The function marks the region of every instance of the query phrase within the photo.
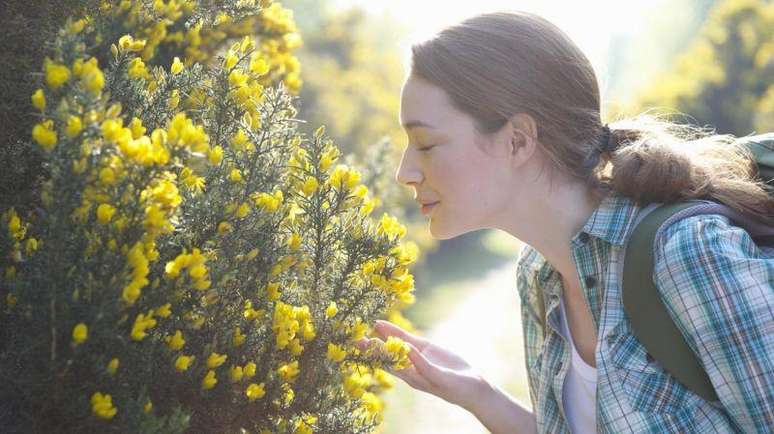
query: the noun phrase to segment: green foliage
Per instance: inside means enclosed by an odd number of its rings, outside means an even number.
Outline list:
[[[194,427],[198,432],[370,432],[380,423],[382,403],[377,395],[392,385],[383,368],[404,366],[407,348],[398,341],[381,353],[361,352],[354,344],[378,317],[402,318],[399,311],[413,302],[413,277],[407,269],[417,258],[417,246],[400,241],[407,229],[385,212],[377,222],[370,217],[376,203],[358,170],[337,162],[340,152],[320,127],[311,135],[300,134],[291,90],[299,84],[291,51],[297,45],[270,42],[294,40],[291,16],[268,2],[105,2],[93,16],[65,22],[43,61],[42,84],[31,99],[40,113],[25,147],[36,154],[47,174],[33,213],[2,205],[0,221],[0,423],[8,432],[183,432]],[[245,36],[245,23],[257,30],[257,40]],[[227,45],[223,58],[214,58],[213,51]],[[222,14],[206,9],[220,5]]]
[[[97,6],[98,0],[55,0],[42,2],[21,0],[4,0],[0,6],[0,26],[3,30],[3,37],[0,41],[0,83],[0,123],[0,168],[0,204],[26,209],[36,201],[35,181],[42,168],[36,154],[28,151],[21,139],[27,139],[35,119],[29,98],[35,88],[35,80],[30,77],[31,72],[38,71],[44,55],[46,41],[52,40],[67,16],[59,12],[66,10],[76,15]]]

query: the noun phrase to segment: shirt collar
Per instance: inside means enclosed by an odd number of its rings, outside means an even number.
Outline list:
[[[575,247],[579,246],[583,244],[582,237],[582,232],[600,239],[617,246],[622,246],[633,227],[638,212],[640,208],[634,200],[614,192],[604,197],[597,208],[589,218],[579,233],[574,236],[572,240]]]
[[[589,237],[595,237],[613,245],[622,246],[632,230],[638,212],[640,208],[632,199],[611,191],[600,203],[579,232],[570,240],[574,248],[578,248],[589,241],[585,239],[584,232]],[[541,254],[529,246],[525,246],[526,250],[522,252],[522,265],[530,270],[536,280],[542,284],[546,282],[554,270]]]

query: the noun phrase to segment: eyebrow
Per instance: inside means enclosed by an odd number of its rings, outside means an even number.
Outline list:
[[[402,124],[404,129],[409,130],[413,128],[422,127],[433,129],[436,129],[433,126],[424,122],[420,121],[416,120],[418,121],[410,121],[404,124]]]

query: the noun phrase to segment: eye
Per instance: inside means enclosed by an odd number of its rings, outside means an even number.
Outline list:
[[[426,152],[430,150],[432,148],[436,146],[437,145],[432,145],[430,146],[425,147],[421,148],[418,148],[418,151],[422,152]]]

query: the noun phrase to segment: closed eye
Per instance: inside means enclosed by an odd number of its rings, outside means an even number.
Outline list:
[[[422,152],[426,152],[430,150],[432,148],[436,146],[437,145],[432,145],[430,146],[425,147],[421,148],[418,148],[418,151]]]

